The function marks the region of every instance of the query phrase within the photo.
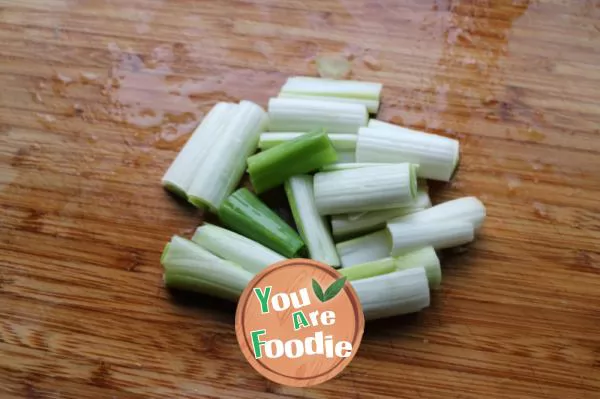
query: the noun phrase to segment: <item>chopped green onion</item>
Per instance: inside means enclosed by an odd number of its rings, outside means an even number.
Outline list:
[[[281,132],[308,132],[323,129],[329,133],[356,133],[360,127],[366,126],[368,121],[368,114],[365,105],[333,102],[329,101],[282,98],[272,98],[269,102],[270,131]]]
[[[363,168],[365,167],[380,166],[389,165],[389,163],[361,163],[351,162],[347,163],[341,162],[332,164],[326,165],[321,168],[321,171],[325,172],[346,170]]]
[[[423,267],[425,268],[430,288],[434,290],[438,289],[440,287],[442,279],[442,274],[440,261],[433,246],[427,246],[404,254],[395,258],[396,263],[395,263],[397,270],[401,270],[419,267]]]
[[[341,275],[347,277],[347,281],[354,281],[386,274],[393,272],[397,270],[394,258],[389,257],[368,262],[341,268],[339,271]]]
[[[282,255],[289,258],[296,258],[304,251],[304,243],[297,233],[266,205],[255,195],[245,188],[241,188],[228,197],[223,203],[218,213],[221,220],[227,227],[251,239],[260,243]]]
[[[286,258],[257,242],[231,231],[211,224],[206,223],[198,228],[192,238],[192,241],[218,256],[239,265],[243,268],[254,274],[275,263],[285,260]]]
[[[311,258],[334,267],[340,266],[340,260],[325,218],[318,213],[314,200],[313,189],[313,177],[308,175],[299,175],[290,178],[285,184],[285,189],[298,230],[307,247]]]
[[[261,150],[266,150],[279,145],[311,133],[304,133],[270,132],[261,134],[258,146]],[[357,136],[356,134],[336,133],[332,133],[327,135],[335,149],[339,151],[354,151],[356,147]]]
[[[421,224],[407,223],[388,223],[387,228],[392,238],[392,256],[397,256],[424,246],[433,246],[436,250],[448,248],[465,244],[474,240],[474,231],[472,223],[461,221],[445,220]]]
[[[372,99],[376,100],[380,98],[382,88],[382,84],[378,83],[349,80],[340,80],[297,76],[299,77],[290,77],[281,89],[281,92],[288,93],[307,94],[325,97],[332,96],[336,97],[353,98]]]
[[[236,264],[222,259],[214,255],[193,242],[178,236],[174,236],[166,247],[161,257],[161,262],[165,270],[164,280],[167,287],[194,291],[234,301],[238,299],[242,291],[252,279],[253,275]]]
[[[377,100],[354,98],[337,97],[331,96],[326,97],[322,96],[290,93],[283,93],[283,92],[278,95],[278,98],[282,98],[301,99],[310,100],[329,101],[333,102],[342,103],[359,104],[365,106],[368,112],[372,114],[376,113],[380,106],[380,102]]]
[[[221,133],[238,108],[237,104],[221,102],[215,105],[198,126],[178,154],[163,177],[162,182],[163,186],[168,190],[186,199],[187,199],[187,193],[200,166],[205,156],[216,140],[220,137]]]
[[[252,156],[247,159],[250,180],[257,193],[262,193],[283,183],[291,176],[310,172],[337,160],[337,155],[326,133],[313,133],[300,136],[292,140]]]
[[[331,224],[334,237],[338,238],[351,236],[361,233],[365,233],[385,227],[386,223],[392,219],[421,211],[431,206],[431,200],[426,190],[419,188],[414,202],[403,207],[351,214],[332,215],[331,220]]]
[[[392,243],[390,235],[386,228],[382,230],[343,242],[337,244],[336,247],[343,267],[348,267],[389,257],[392,249]]]
[[[205,155],[189,191],[189,201],[198,207],[207,206],[215,213],[227,196],[231,194],[243,176],[246,164],[246,158],[255,152],[260,134],[265,130],[268,122],[268,116],[260,106],[248,101],[241,101],[237,111],[220,135],[217,141],[213,144]]]
[[[356,159],[358,163],[369,162],[387,162],[394,163],[409,162],[419,165],[419,177],[437,180],[449,181],[456,167],[459,157],[459,141],[440,136],[416,131],[374,120],[370,120],[368,128],[360,128],[356,152]]]
[[[388,274],[352,281],[351,283],[361,303],[364,315],[366,320],[371,320],[417,312],[429,306],[430,302],[430,292],[426,273],[423,267],[393,272]]]
[[[474,197],[464,197],[440,204],[425,210],[393,219],[389,222],[396,223],[428,224],[427,223],[447,220],[460,221],[471,223],[476,231],[480,229],[486,216],[486,209],[483,203],[478,199]]]
[[[364,104],[371,113],[376,113],[378,108],[382,89],[382,84],[378,83],[356,81],[350,80],[339,80],[308,77],[291,77],[282,88],[280,93],[280,97],[304,96],[350,102],[355,102]]]
[[[430,288],[435,289],[439,288],[442,277],[440,261],[433,247],[429,246],[409,252],[396,258],[389,257],[345,268],[339,270],[342,275],[347,277],[350,281],[373,277],[379,275],[385,274],[400,270],[421,267],[425,268]]]
[[[393,164],[330,172],[320,172],[315,175],[314,186],[315,198],[320,214],[327,215],[385,209],[402,207],[411,204],[415,199],[417,190],[416,165],[406,164]]]

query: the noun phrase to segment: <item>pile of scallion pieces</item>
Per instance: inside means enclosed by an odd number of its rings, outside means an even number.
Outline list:
[[[163,187],[192,203],[217,215],[224,227],[205,223],[197,229],[191,240],[175,235],[167,245],[161,257],[167,287],[195,291],[235,301],[253,276],[267,266],[287,258],[308,257],[340,269],[357,291],[367,320],[420,311],[430,304],[430,290],[439,287],[441,280],[440,262],[436,251],[472,242],[485,217],[485,207],[477,198],[467,197],[431,206],[426,179],[450,181],[459,161],[459,143],[454,139],[412,130],[369,118],[379,107],[382,84],[292,76],[284,85],[278,97],[270,99],[267,112],[252,102],[218,103],[206,116],[182,149],[162,179]],[[260,199],[260,195],[279,186],[284,187],[297,229],[290,226]],[[238,187],[246,170],[254,190]]]

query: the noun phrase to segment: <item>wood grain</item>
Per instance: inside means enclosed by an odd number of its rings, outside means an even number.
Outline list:
[[[0,343],[0,398],[143,398],[256,397],[547,398],[597,398],[600,391],[600,107],[600,3],[596,1],[304,0],[207,1],[197,0],[0,0]],[[160,251],[172,234],[189,235],[205,216],[173,199],[160,188],[160,177],[200,118],[215,101],[249,99],[264,105],[289,74],[315,74],[314,56],[327,53],[344,53],[353,59],[353,78],[385,83],[381,118],[402,125],[458,138],[462,145],[462,164],[454,182],[436,186],[435,202],[475,194],[487,204],[489,216],[477,242],[464,253],[446,253],[443,288],[433,296],[432,307],[417,315],[369,323],[357,356],[340,377],[312,389],[290,388],[270,383],[253,371],[238,348],[233,324],[235,307],[207,297],[171,295],[161,287]]]

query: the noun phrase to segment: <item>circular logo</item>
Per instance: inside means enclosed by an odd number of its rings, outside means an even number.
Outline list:
[[[292,259],[277,263],[265,269],[253,278],[242,294],[236,311],[236,333],[242,352],[254,369],[267,378],[277,383],[290,386],[303,387],[319,384],[336,376],[348,365],[358,350],[364,332],[364,317],[359,300],[350,283],[330,266],[307,259]]]

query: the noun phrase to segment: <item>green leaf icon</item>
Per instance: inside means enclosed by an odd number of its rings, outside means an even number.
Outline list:
[[[325,302],[324,298],[324,294],[322,289],[318,282],[314,279],[312,279],[312,287],[314,292],[317,297],[321,302]]]
[[[312,287],[314,292],[318,299],[322,302],[326,302],[332,299],[342,290],[347,279],[347,277],[342,277],[330,285],[324,293],[321,286],[319,284],[315,279],[312,279]]]
[[[343,288],[345,284],[347,277],[342,277],[330,285],[325,292],[323,302],[329,301],[330,300],[334,298]]]

